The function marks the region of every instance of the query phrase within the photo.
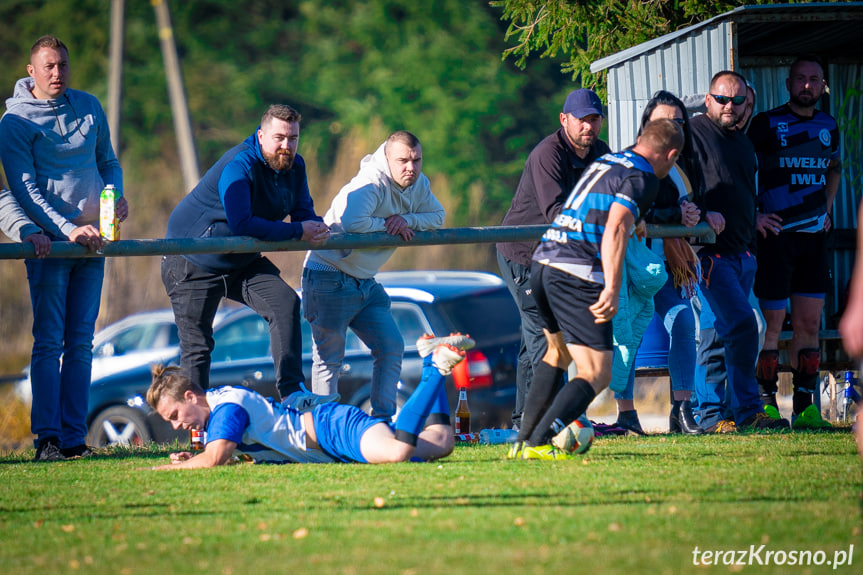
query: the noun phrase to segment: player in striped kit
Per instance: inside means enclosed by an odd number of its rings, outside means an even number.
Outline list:
[[[613,352],[611,320],[617,312],[624,255],[632,228],[654,201],[659,189],[659,180],[667,175],[683,146],[683,133],[676,123],[665,118],[647,123],[632,150],[602,156],[585,171],[534,254],[531,272],[531,282],[549,348],[534,372],[534,377],[526,399],[524,415],[518,437],[507,455],[510,459],[565,459],[571,456],[550,444],[552,436],[584,413],[592,400],[610,384]],[[578,375],[555,394],[555,382],[572,361],[576,366]]]
[[[766,321],[765,343],[758,357],[756,375],[765,411],[776,419],[780,418],[776,398],[779,359],[778,342],[784,321],[789,297],[793,335],[789,352],[794,386],[792,424],[797,429],[813,429],[830,427],[813,404],[813,394],[817,393],[820,362],[819,329],[825,294],[829,286],[829,273],[826,234],[832,223],[830,215],[841,177],[838,128],[835,119],[814,107],[827,90],[823,68],[817,56],[805,55],[797,58],[791,66],[786,83],[789,94],[789,102],[754,117],[747,133],[758,155],[758,262],[754,290]]]

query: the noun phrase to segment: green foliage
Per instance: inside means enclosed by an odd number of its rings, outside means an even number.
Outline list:
[[[377,145],[378,134],[404,128],[416,133],[424,144],[425,169],[430,177],[443,176],[457,205],[451,206],[448,225],[496,225],[507,208],[526,155],[541,138],[554,129],[559,105],[571,85],[554,67],[538,64],[525,73],[500,60],[503,28],[492,9],[482,3],[447,0],[414,3],[407,0],[258,0],[250,3],[231,0],[169,0],[175,40],[180,57],[201,170],[207,169],[225,150],[253,132],[266,105],[275,101],[294,105],[304,116],[301,153],[326,174],[345,139],[360,134]],[[136,178],[177,165],[173,125],[154,11],[150,2],[126,2],[121,155],[128,176]],[[70,45],[73,87],[89,91],[106,101],[110,0],[7,0],[0,4],[0,54],[9,65],[0,70],[0,90],[9,93],[14,82],[24,75],[29,49],[36,37],[50,31]],[[146,191],[169,196],[168,206],[182,193],[179,176],[170,189]],[[482,211],[468,213],[472,193],[481,196]],[[126,185],[135,190],[135,180]]]
[[[765,0],[548,0],[541,2],[530,0],[492,0],[489,5],[502,9],[501,19],[509,23],[505,38],[514,44],[502,52],[504,57],[513,57],[518,67],[525,68],[530,54],[537,53],[544,58],[557,59],[562,62],[561,69],[575,80],[600,92],[605,91],[605,71],[593,76],[589,70],[592,62],[659,36],[708,19],[743,5],[779,3]]]
[[[518,572],[567,574],[582,566],[602,574],[736,572],[740,567],[723,565],[713,569],[693,566],[693,550],[744,550],[764,544],[766,549],[824,551],[831,560],[834,552],[855,547],[854,565],[859,563],[861,465],[848,429],[835,432],[691,437],[599,438],[587,457],[563,462],[505,461],[506,446],[459,446],[451,457],[433,464],[241,466],[180,472],[152,472],[146,468],[168,460],[166,448],[116,449],[91,459],[50,464],[32,464],[18,454],[0,456],[0,541],[4,573],[184,573],[447,573],[452,575]],[[768,564],[742,568],[762,574],[833,573],[832,566],[796,566]],[[838,572],[855,572],[847,565]]]

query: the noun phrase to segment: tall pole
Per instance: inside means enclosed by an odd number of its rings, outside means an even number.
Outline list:
[[[125,0],[112,0],[111,5],[110,28],[109,67],[108,100],[107,115],[112,145],[115,153],[119,158],[120,152],[120,129],[124,43],[124,18]]]
[[[163,57],[175,130],[178,142],[178,146],[185,189],[187,193],[192,190],[199,180],[199,171],[191,125],[179,61],[177,54],[167,0],[150,0],[155,9],[161,48]]]

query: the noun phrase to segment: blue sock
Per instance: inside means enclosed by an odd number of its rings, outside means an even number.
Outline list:
[[[422,377],[420,383],[400,411],[395,426],[396,439],[412,445],[417,445],[417,436],[423,428],[427,417],[432,411],[433,406],[438,406],[441,400],[440,396],[443,389],[444,377],[432,363],[432,355],[424,357]]]

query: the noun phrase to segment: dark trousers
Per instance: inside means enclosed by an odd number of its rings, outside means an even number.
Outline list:
[[[221,299],[225,298],[247,305],[267,321],[269,325],[271,350],[274,362],[277,387],[282,398],[300,389],[304,379],[302,368],[302,344],[300,322],[300,302],[296,292],[281,279],[279,269],[265,257],[261,257],[244,267],[225,274],[214,274],[195,265],[181,256],[171,255],[163,257],[161,269],[162,279],[171,302],[180,340],[181,367],[195,383],[206,389],[209,384],[211,354],[214,347],[213,322]]]
[[[520,426],[526,398],[533,375],[533,369],[542,359],[547,349],[547,343],[542,327],[542,321],[532,293],[530,268],[509,260],[498,252],[497,259],[501,274],[517,306],[521,319],[521,340],[516,377],[517,390],[516,401],[512,416],[513,426]],[[554,390],[561,388],[564,382],[562,377]]]

